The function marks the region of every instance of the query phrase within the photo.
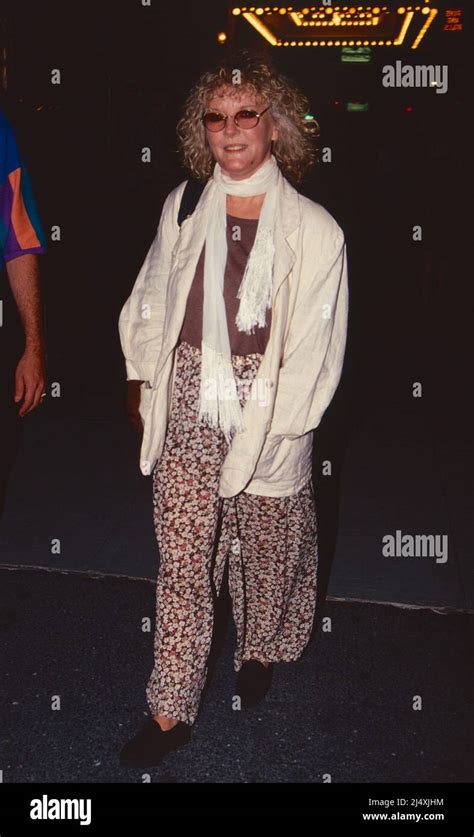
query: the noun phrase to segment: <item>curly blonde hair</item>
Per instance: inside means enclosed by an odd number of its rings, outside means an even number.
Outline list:
[[[313,138],[319,134],[319,124],[314,120],[307,121],[304,117],[308,112],[309,102],[294,82],[277,71],[266,57],[243,51],[219,63],[215,69],[204,73],[193,87],[186,100],[182,116],[177,125],[177,132],[184,164],[195,178],[204,181],[211,176],[215,162],[206,138],[206,133],[201,118],[215,92],[224,90],[229,95],[238,95],[244,89],[254,94],[258,100],[270,105],[270,111],[278,129],[278,137],[273,143],[272,151],[285,177],[296,183],[300,183],[317,158]],[[239,71],[239,83],[235,84],[236,70]]]

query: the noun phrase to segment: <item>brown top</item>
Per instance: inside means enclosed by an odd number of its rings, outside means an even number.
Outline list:
[[[227,243],[228,251],[224,279],[224,297],[231,354],[236,355],[245,355],[257,352],[264,353],[269,337],[271,321],[271,308],[267,309],[265,313],[266,326],[262,327],[255,326],[253,334],[249,335],[238,330],[235,321],[240,303],[237,295],[243,276],[248,257],[254,242],[258,223],[258,219],[243,219],[227,214]],[[179,339],[201,349],[204,287],[203,289],[205,244],[196,268],[195,274],[187,300],[185,316]]]

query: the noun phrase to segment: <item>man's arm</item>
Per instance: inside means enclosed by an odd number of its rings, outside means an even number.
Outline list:
[[[2,220],[0,227],[0,257],[5,266],[12,292],[24,327],[25,347],[15,372],[15,402],[23,400],[18,415],[23,416],[39,404],[45,383],[44,358],[44,340],[42,331],[38,255],[45,252],[45,238],[35,202],[28,171],[17,144],[14,132],[4,113],[0,110],[0,216]]]
[[[44,361],[45,345],[42,322],[40,283],[38,256],[34,254],[26,254],[6,261],[6,271],[11,288],[23,325],[25,337],[25,344],[24,351],[17,365],[15,376],[15,388],[14,401],[18,402],[24,399],[19,412],[20,417],[38,407],[46,382],[45,365]]]

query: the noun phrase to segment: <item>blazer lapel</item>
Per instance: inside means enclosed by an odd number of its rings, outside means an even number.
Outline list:
[[[199,257],[205,242],[207,225],[207,210],[210,197],[209,182],[202,195],[198,206],[190,218],[184,220],[181,227],[177,245],[174,251],[167,292],[167,312],[171,315],[167,325],[172,328],[175,318],[176,304],[185,291],[187,298],[191,283]]]
[[[207,226],[207,208],[210,196],[209,192],[210,180],[202,195],[198,206],[190,218],[184,220],[181,227],[179,237],[174,250],[172,264],[168,282],[165,318],[163,331],[164,337],[155,373],[156,381],[171,351],[175,347],[184,318],[186,303],[194,276],[199,257],[205,242]]]
[[[275,253],[272,300],[272,306],[282,283],[288,276],[296,259],[296,253],[288,243],[288,239],[300,224],[300,214],[298,193],[280,173],[278,203],[274,237]]]

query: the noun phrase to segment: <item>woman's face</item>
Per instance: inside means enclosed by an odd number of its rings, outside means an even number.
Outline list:
[[[266,108],[269,103],[258,99],[244,88],[237,94],[229,95],[225,88],[221,91],[217,91],[208,102],[207,109],[221,112],[229,116],[223,130],[215,132],[205,129],[208,142],[214,158],[219,164],[224,174],[236,180],[240,180],[250,177],[271,155],[271,143],[278,138],[278,130],[269,110],[261,117],[256,127],[249,129],[240,129],[231,117],[242,109],[250,109],[259,113]]]

